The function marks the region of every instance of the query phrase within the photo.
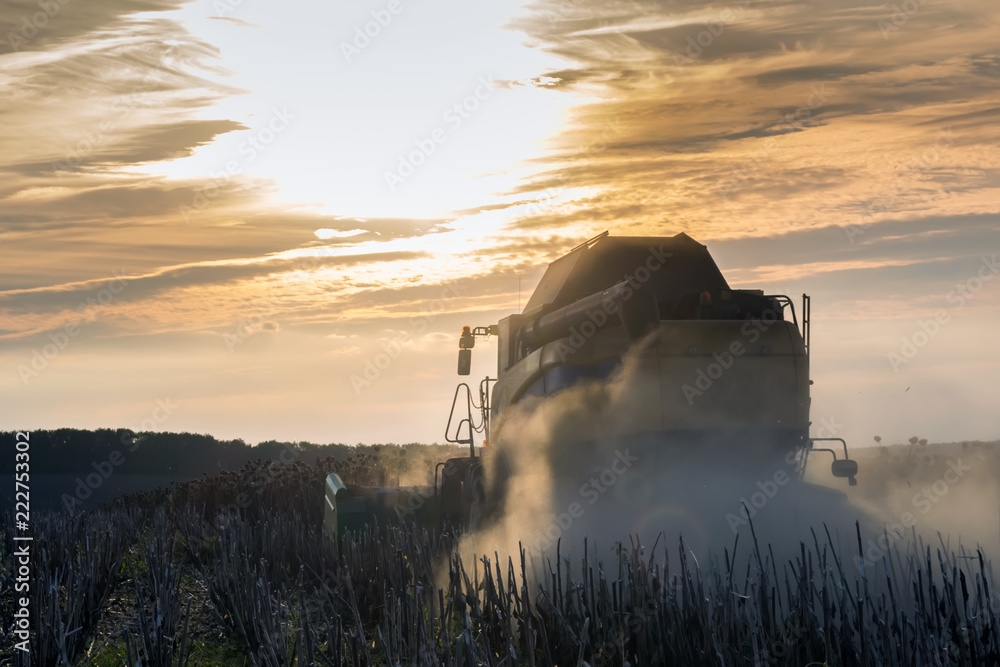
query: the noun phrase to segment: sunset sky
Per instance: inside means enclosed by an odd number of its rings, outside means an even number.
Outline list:
[[[683,231],[707,245],[732,286],[813,297],[813,419],[857,445],[919,437],[940,441],[1000,438],[1000,277],[1000,13],[990,0],[653,2],[583,0],[475,3],[384,0],[343,3],[249,0],[50,0],[48,15],[35,0],[5,0],[0,6],[0,394],[3,428],[122,427],[209,433],[219,437],[356,443],[441,441],[454,384],[460,326],[496,323],[526,301],[548,262],[594,234],[671,235]],[[472,377],[495,374],[495,342],[477,344]],[[366,385],[354,382],[386,347],[397,357]]]

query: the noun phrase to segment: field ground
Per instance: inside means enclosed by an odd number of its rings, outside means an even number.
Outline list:
[[[459,536],[401,527],[345,539],[338,558],[321,534],[322,478],[332,466],[349,479],[371,475],[372,460],[285,465],[259,462],[242,470],[127,497],[92,511],[38,513],[32,516],[31,664],[154,665],[289,665],[422,664],[471,665],[659,664],[696,665],[983,665],[1000,663],[1000,598],[986,551],[926,542],[911,528],[912,540],[894,539],[880,556],[860,541],[853,553],[840,553],[820,529],[794,559],[776,562],[766,542],[753,539],[706,562],[695,562],[681,542],[620,546],[616,553],[584,551],[571,559],[557,553],[542,563],[520,554],[470,557],[459,550]],[[943,520],[1000,473],[997,443],[915,445],[854,450],[862,468],[854,494],[886,511],[889,520],[910,510],[921,522]],[[2,565],[3,662],[27,664],[14,648],[11,517],[4,517]],[[249,503],[234,503],[239,492],[253,488]]]

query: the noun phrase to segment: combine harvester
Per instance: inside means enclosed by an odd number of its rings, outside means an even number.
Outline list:
[[[657,450],[664,465],[681,464],[692,452],[719,465],[755,462],[761,470],[773,470],[785,460],[793,464],[795,483],[800,484],[810,454],[819,451],[833,455],[832,474],[856,484],[857,463],[849,458],[842,438],[810,438],[809,320],[810,299],[803,295],[800,323],[790,297],[730,288],[705,246],[682,233],[672,237],[611,237],[606,231],[551,263],[522,313],[507,316],[494,325],[464,328],[459,343],[458,374],[469,375],[476,338],[495,336],[498,342],[497,375],[480,381],[477,398],[465,382],[457,386],[446,430],[446,440],[468,446],[470,455],[437,464],[433,484],[426,487],[348,488],[334,472],[326,478],[325,530],[331,537],[375,521],[382,525],[410,520],[426,525],[451,525],[472,529],[503,510],[509,460],[503,443],[504,421],[519,408],[529,405],[542,409],[564,390],[599,381],[625,382],[627,419],[615,420],[614,433],[601,435],[645,451]],[[833,440],[836,448],[815,446]]]

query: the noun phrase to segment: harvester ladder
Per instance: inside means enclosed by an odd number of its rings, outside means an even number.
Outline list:
[[[804,342],[806,353],[808,355],[810,351],[811,325],[811,297],[803,292],[802,313],[802,335]]]
[[[475,434],[482,433],[485,441],[489,441],[489,418],[490,414],[489,391],[489,383],[497,380],[488,376],[480,382],[478,404],[474,399],[469,385],[463,382],[458,384],[455,391],[446,429],[445,438],[447,442],[457,444],[468,444],[470,449],[470,456],[475,458]],[[465,396],[465,416],[455,423],[456,409],[463,387]],[[478,424],[473,418],[473,408],[481,412]],[[462,437],[463,425],[466,429],[467,437]],[[452,423],[456,424],[453,432]]]

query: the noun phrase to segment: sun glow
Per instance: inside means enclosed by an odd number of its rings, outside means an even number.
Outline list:
[[[204,118],[230,117],[247,128],[222,134],[185,157],[144,165],[142,170],[174,180],[203,180],[212,183],[264,178],[272,184],[269,199],[275,206],[310,206],[322,214],[379,217],[437,217],[484,204],[516,187],[526,162],[545,154],[546,142],[560,130],[574,101],[550,87],[557,81],[540,75],[559,64],[553,57],[524,45],[520,32],[500,29],[521,11],[519,2],[502,2],[471,12],[458,1],[436,6],[406,5],[378,32],[369,25],[383,8],[376,2],[366,7],[309,4],[310,21],[291,21],[299,4],[244,3],[233,16],[240,21],[219,21],[212,3],[203,0],[181,10],[187,29],[219,47],[231,72],[219,81],[245,90],[246,94],[227,97],[200,111]],[[451,52],[426,46],[460,31],[469,35],[469,47],[460,59]],[[265,56],[256,44],[270,43]]]

